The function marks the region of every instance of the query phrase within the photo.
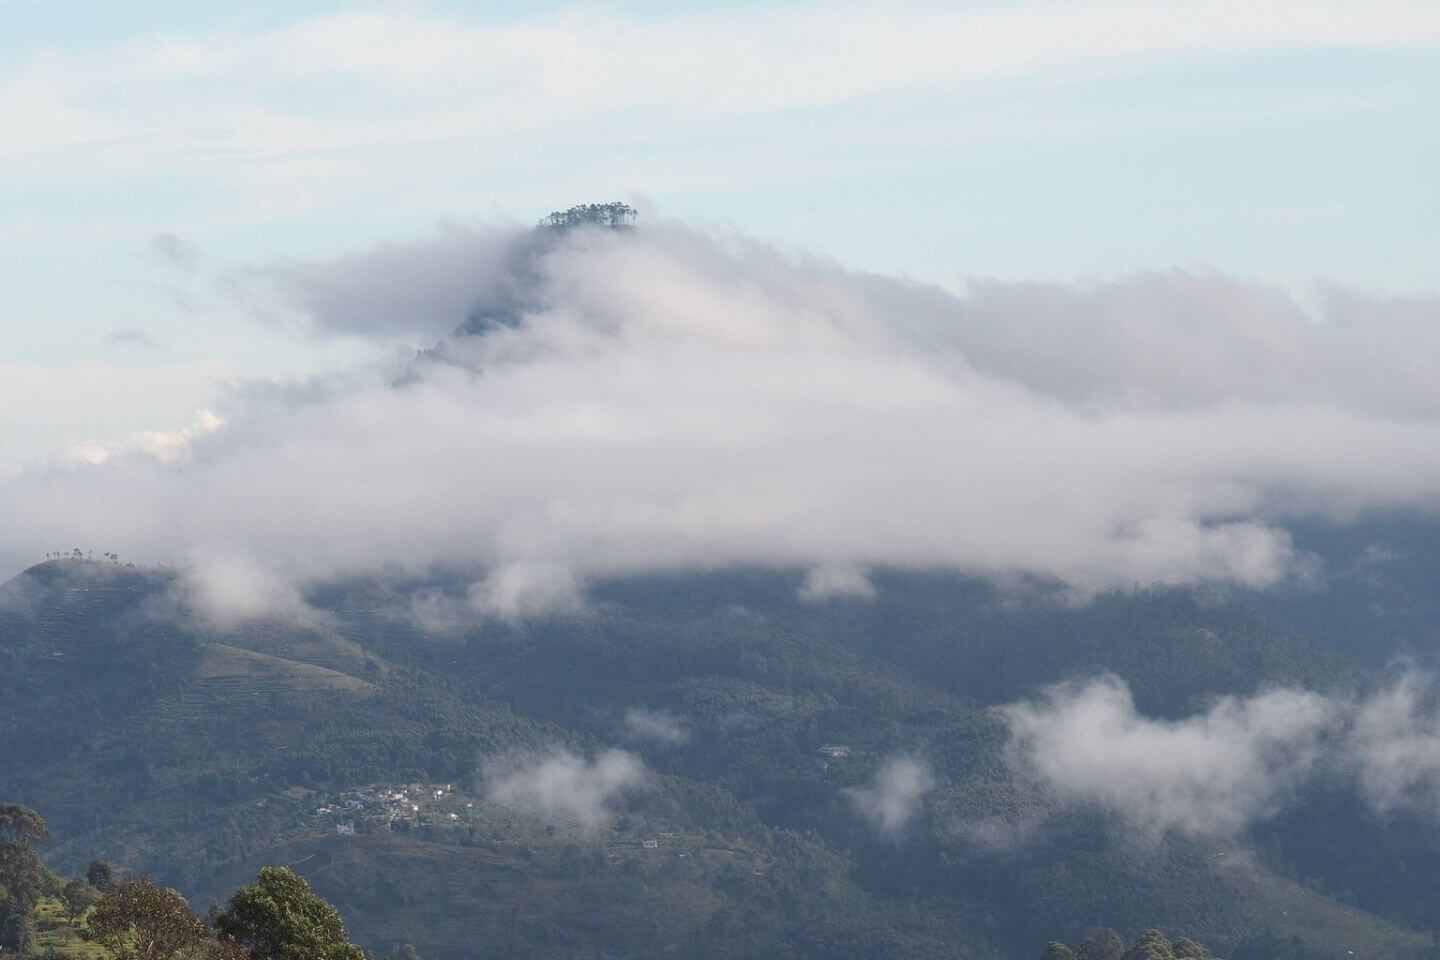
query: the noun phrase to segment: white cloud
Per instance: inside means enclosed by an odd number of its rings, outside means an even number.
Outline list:
[[[637,755],[622,750],[606,750],[590,761],[562,748],[541,754],[517,754],[499,758],[487,764],[484,773],[487,795],[491,801],[510,805],[547,818],[574,822],[593,831],[608,822],[615,803],[627,792],[643,788],[650,777]]]
[[[1347,740],[1350,761],[1356,770],[1361,790],[1373,808],[1382,814],[1402,808],[1440,814],[1440,713],[1437,709],[1434,678],[1411,670],[1359,706]]]
[[[518,135],[602,129],[618,114],[671,123],[827,105],[1008,77],[1192,56],[1287,50],[1426,47],[1440,40],[1434,6],[1417,0],[1378,0],[1372,3],[1212,0],[1100,0],[1086,3],[834,5],[794,4],[678,12],[644,18],[609,9],[576,9],[505,21],[394,11],[334,13],[259,31],[147,37],[80,55],[51,50],[20,60],[0,78],[0,107],[11,121],[2,156],[98,141],[114,156],[184,154],[200,144],[235,155],[267,157],[301,153],[317,172],[326,169],[323,151],[346,146],[448,140],[465,131]],[[101,106],[90,95],[100,88],[109,93]]]
[[[258,619],[304,617],[318,620],[323,616],[307,606],[296,588],[252,557],[216,548],[198,550],[184,568],[181,577],[182,596],[190,611],[223,628]]]
[[[430,244],[383,248],[327,265],[284,264],[275,275],[306,279],[288,292],[315,332],[423,345],[474,304],[498,320],[483,336],[451,337],[431,359],[413,362],[400,385],[356,375],[313,390],[253,391],[226,409],[228,422],[101,450],[80,469],[23,470],[0,486],[0,563],[17,570],[59,542],[100,542],[134,559],[175,559],[204,544],[227,543],[292,585],[360,571],[446,567],[489,570],[468,596],[479,613],[511,619],[582,610],[582,584],[597,577],[747,564],[810,568],[806,596],[867,591],[861,571],[877,566],[940,567],[1002,578],[1019,572],[1059,579],[1082,591],[1118,584],[1230,582],[1262,587],[1311,574],[1313,561],[1295,551],[1285,525],[1296,518],[1344,518],[1373,507],[1434,511],[1440,504],[1440,386],[1419,358],[1435,354],[1440,304],[1332,297],[1333,312],[1311,320],[1283,293],[1218,275],[1170,273],[1081,286],[990,285],[960,297],[914,283],[846,271],[825,260],[786,255],[749,239],[660,222],[622,235],[581,231],[547,243],[528,233],[450,228]],[[433,246],[437,265],[414,282]]]
[[[644,740],[648,740],[666,746],[672,746],[684,743],[689,739],[689,732],[682,719],[667,710],[652,710],[640,707],[628,708],[625,715],[625,725],[631,735]]]
[[[212,410],[204,409],[197,412],[190,422],[172,431],[156,430],[138,431],[119,441],[72,443],[54,457],[53,465],[62,468],[73,468],[81,465],[98,466],[113,458],[139,453],[146,455],[167,466],[181,465],[189,460],[194,442],[219,430],[226,422]]]
[[[1327,734],[1343,719],[1343,705],[1311,692],[1278,689],[1247,698],[1221,698],[1206,712],[1175,721],[1145,717],[1137,712],[1128,687],[1111,675],[1085,683],[1068,683],[1051,688],[1040,700],[1009,705],[1001,711],[1010,727],[1012,764],[1064,802],[1093,804],[1121,815],[1136,829],[1154,835],[1171,829],[1191,834],[1234,836],[1252,822],[1275,813],[1285,798],[1302,784],[1321,757]]]
[[[800,598],[808,602],[818,602],[830,599],[848,597],[870,600],[875,596],[875,588],[862,569],[852,564],[826,564],[815,567],[808,571],[799,591]]]
[[[520,561],[502,566],[494,570],[483,580],[473,586],[468,595],[471,606],[479,612],[508,620],[517,620],[534,617],[577,612],[583,608],[580,585],[570,568],[562,564],[536,561]]]
[[[1062,803],[1095,805],[1121,815],[1131,826],[1153,835],[1171,829],[1193,834],[1234,836],[1252,823],[1273,814],[1314,776],[1346,777],[1375,813],[1383,816],[1399,810],[1440,816],[1440,713],[1435,676],[1409,668],[1387,684],[1360,698],[1330,696],[1294,689],[1277,689],[1246,698],[1221,698],[1208,710],[1176,721],[1144,717],[1137,712],[1127,686],[1112,676],[1054,686],[1039,698],[1000,709],[1010,728],[1009,756],[1014,770]]]
[[[888,760],[877,770],[872,781],[866,786],[850,788],[843,791],[860,815],[886,836],[897,836],[918,810],[922,797],[935,788],[935,779],[928,763],[915,757],[896,757]]]

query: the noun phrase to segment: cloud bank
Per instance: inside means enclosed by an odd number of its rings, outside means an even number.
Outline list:
[[[1054,686],[1037,699],[1009,705],[1000,711],[1010,730],[1009,758],[1013,769],[1063,804],[1095,806],[1115,813],[1133,828],[1152,837],[1174,829],[1185,834],[1234,837],[1252,823],[1276,813],[1315,775],[1348,777],[1378,816],[1403,809],[1440,816],[1440,720],[1433,677],[1410,671],[1367,697],[1355,700],[1290,689],[1271,690],[1248,698],[1222,697],[1206,711],[1175,721],[1140,716],[1126,684],[1112,676]]]
[[[1213,273],[1165,272],[1081,285],[978,283],[962,295],[778,250],[748,238],[660,222],[623,233],[449,227],[429,243],[380,247],[337,261],[251,269],[232,279],[322,337],[357,337],[423,353],[387,377],[354,376],[316,388],[253,390],[175,445],[144,443],[19,474],[0,486],[0,564],[19,570],[57,542],[96,543],[135,558],[178,560],[220,545],[292,585],[362,571],[450,566],[484,570],[460,607],[503,618],[583,610],[584,582],[599,577],[755,563],[809,569],[804,597],[868,596],[870,566],[941,567],[987,576],[1041,575],[1085,591],[1117,584],[1223,582],[1263,587],[1310,574],[1314,563],[1295,551],[1285,525],[1296,517],[1346,519],[1371,508],[1435,509],[1440,491],[1440,387],[1423,359],[1440,352],[1440,308],[1435,301],[1380,301],[1331,290],[1316,315],[1276,289]]]
[[[486,793],[490,801],[510,805],[547,818],[576,822],[586,829],[594,830],[607,823],[614,805],[626,792],[644,787],[649,775],[640,759],[628,751],[606,750],[590,760],[567,750],[556,749],[544,754],[517,754],[495,760],[485,766]]]

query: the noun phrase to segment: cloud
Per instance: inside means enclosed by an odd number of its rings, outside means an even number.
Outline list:
[[[177,235],[169,232],[161,232],[152,237],[151,250],[169,264],[182,270],[193,270],[199,261],[199,251],[195,246]]]
[[[1348,758],[1358,774],[1360,788],[1371,807],[1381,814],[1403,809],[1440,814],[1440,713],[1437,709],[1434,677],[1410,670],[1359,706],[1347,738]]]
[[[411,619],[423,630],[441,634],[453,634],[473,625],[476,619],[474,608],[468,603],[436,588],[423,588],[412,593],[408,599],[408,611]]]
[[[174,430],[158,430],[138,431],[119,441],[73,443],[52,457],[51,465],[62,468],[84,466],[98,466],[112,459],[143,455],[165,466],[180,466],[189,460],[194,443],[218,431],[225,424],[225,420],[207,408],[197,412],[190,422]]]
[[[447,225],[426,244],[386,244],[329,262],[290,262],[235,272],[226,282],[246,300],[264,296],[267,287],[308,320],[317,334],[366,336],[431,346],[473,313],[496,313],[514,309],[525,295],[524,280],[533,235],[514,227]]]
[[[546,818],[576,822],[586,829],[595,830],[607,823],[615,804],[625,793],[645,787],[650,775],[637,755],[622,750],[607,750],[588,760],[572,752],[558,748],[542,754],[516,754],[497,759],[486,765],[484,772],[487,796],[491,801],[518,807]]]
[[[127,327],[113,330],[104,337],[103,342],[106,346],[153,350],[158,349],[158,344],[147,332],[142,329],[134,327]]]
[[[935,787],[935,779],[928,763],[915,757],[896,757],[888,760],[877,770],[871,783],[862,787],[847,788],[843,791],[859,814],[884,835],[893,837],[898,835],[919,809],[921,798]]]
[[[529,618],[580,612],[583,607],[580,584],[570,568],[560,563],[536,561],[521,561],[499,567],[470,589],[468,596],[471,606],[480,613],[512,621]]]
[[[622,234],[580,230],[561,235],[451,225],[430,241],[383,247],[334,262],[252,269],[249,279],[321,335],[437,347],[382,378],[360,371],[314,389],[238,391],[223,423],[94,449],[0,483],[0,563],[19,570],[57,542],[102,540],[136,559],[181,557],[202,544],[226,543],[293,587],[350,573],[445,568],[486,571],[466,600],[479,614],[508,619],[583,611],[583,584],[598,578],[746,564],[807,568],[806,598],[868,592],[862,571],[879,566],[950,569],[1003,579],[1020,573],[1058,580],[1081,592],[1129,583],[1237,583],[1260,588],[1313,575],[1315,561],[1294,549],[1286,524],[1318,517],[1342,521],[1367,510],[1440,508],[1440,386],[1420,359],[1435,354],[1440,303],[1330,298],[1334,312],[1312,317],[1280,291],[1212,273],[1162,273],[1084,285],[982,285],[960,296],[908,281],[848,271],[824,258],[785,253],[743,236],[660,221]]]
[[[640,707],[628,708],[625,715],[625,726],[632,736],[666,746],[681,745],[689,739],[689,732],[681,719],[669,711],[663,710],[651,710]]]
[[[1343,718],[1343,706],[1316,693],[1292,690],[1269,691],[1247,699],[1221,698],[1206,712],[1176,721],[1144,717],[1137,712],[1128,687],[1112,675],[1082,683],[1069,683],[1050,688],[1040,699],[1010,705],[1000,711],[1011,729],[1010,759],[1015,769],[1064,802],[1094,805],[1118,814],[1137,830],[1154,836],[1173,829],[1188,834],[1234,836],[1255,820],[1274,814],[1288,795],[1301,786],[1322,756],[1328,734]]]
[[[195,614],[222,628],[258,619],[304,617],[308,619],[324,619],[322,614],[308,607],[294,586],[281,579],[265,566],[242,554],[212,548],[198,552],[183,569],[181,577],[181,595],[187,607]]]
[[[1200,0],[1101,0],[1071,4],[952,5],[921,1],[889,5],[882,11],[864,4],[787,4],[636,16],[619,9],[570,9],[523,18],[431,16],[411,11],[355,11],[311,17],[263,30],[222,30],[117,43],[69,53],[57,49],[20,60],[0,78],[0,104],[14,121],[4,153],[18,154],[94,141],[127,158],[190,153],[201,143],[210,151],[273,158],[304,151],[313,167],[322,152],[366,143],[414,144],[453,139],[456,130],[481,130],[496,138],[599,129],[616,117],[646,116],[652,125],[706,121],[855,102],[916,91],[932,93],[998,78],[1066,73],[1104,65],[1128,67],[1178,58],[1293,50],[1427,48],[1440,40],[1440,28],[1424,0],[1376,0],[1362,8],[1343,2]],[[86,94],[98,88],[110,93],[101,106]],[[157,145],[154,130],[177,131]],[[353,96],[336,104],[340,89]]]
[[[875,596],[875,589],[861,568],[850,564],[827,564],[813,568],[808,572],[799,592],[800,598],[807,602],[818,602],[835,598],[850,597],[868,600]]]

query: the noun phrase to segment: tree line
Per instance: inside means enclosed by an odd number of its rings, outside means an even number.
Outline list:
[[[555,229],[562,229],[587,224],[591,224],[614,228],[630,226],[638,215],[636,210],[621,201],[597,204],[593,203],[576,205],[563,211],[552,212],[539,220],[538,226]]]
[[[1041,954],[1040,960],[1212,960],[1212,954],[1205,946],[1191,939],[1183,937],[1171,943],[1159,929],[1147,929],[1127,948],[1124,938],[1115,930],[1102,926],[1092,930],[1073,947],[1059,940],[1051,941]]]

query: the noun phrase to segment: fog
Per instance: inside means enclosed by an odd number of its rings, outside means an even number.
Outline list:
[[[1438,346],[1435,302],[1373,300],[1353,291],[1325,290],[1305,304],[1274,288],[1210,272],[1163,272],[1078,284],[973,283],[961,293],[849,270],[823,257],[782,251],[750,238],[663,221],[624,232],[538,233],[511,227],[449,226],[427,242],[381,245],[331,262],[290,262],[231,271],[225,279],[314,337],[358,338],[405,360],[383,371],[356,369],[318,383],[246,383],[227,407],[23,471],[0,486],[0,561],[13,573],[57,546],[79,544],[132,558],[192,564],[201,597],[225,616],[291,603],[296,588],[349,573],[441,567],[487,570],[447,613],[512,619],[585,609],[585,584],[595,577],[758,564],[810,569],[801,594],[809,601],[864,600],[874,592],[866,571],[878,566],[949,569],[996,578],[1022,573],[1063,581],[1078,593],[1133,583],[1231,583],[1264,588],[1313,576],[1316,562],[1295,550],[1286,525],[1299,518],[1349,519],[1379,507],[1433,511],[1440,488],[1440,386],[1423,362]],[[225,570],[244,572],[227,598]]]

